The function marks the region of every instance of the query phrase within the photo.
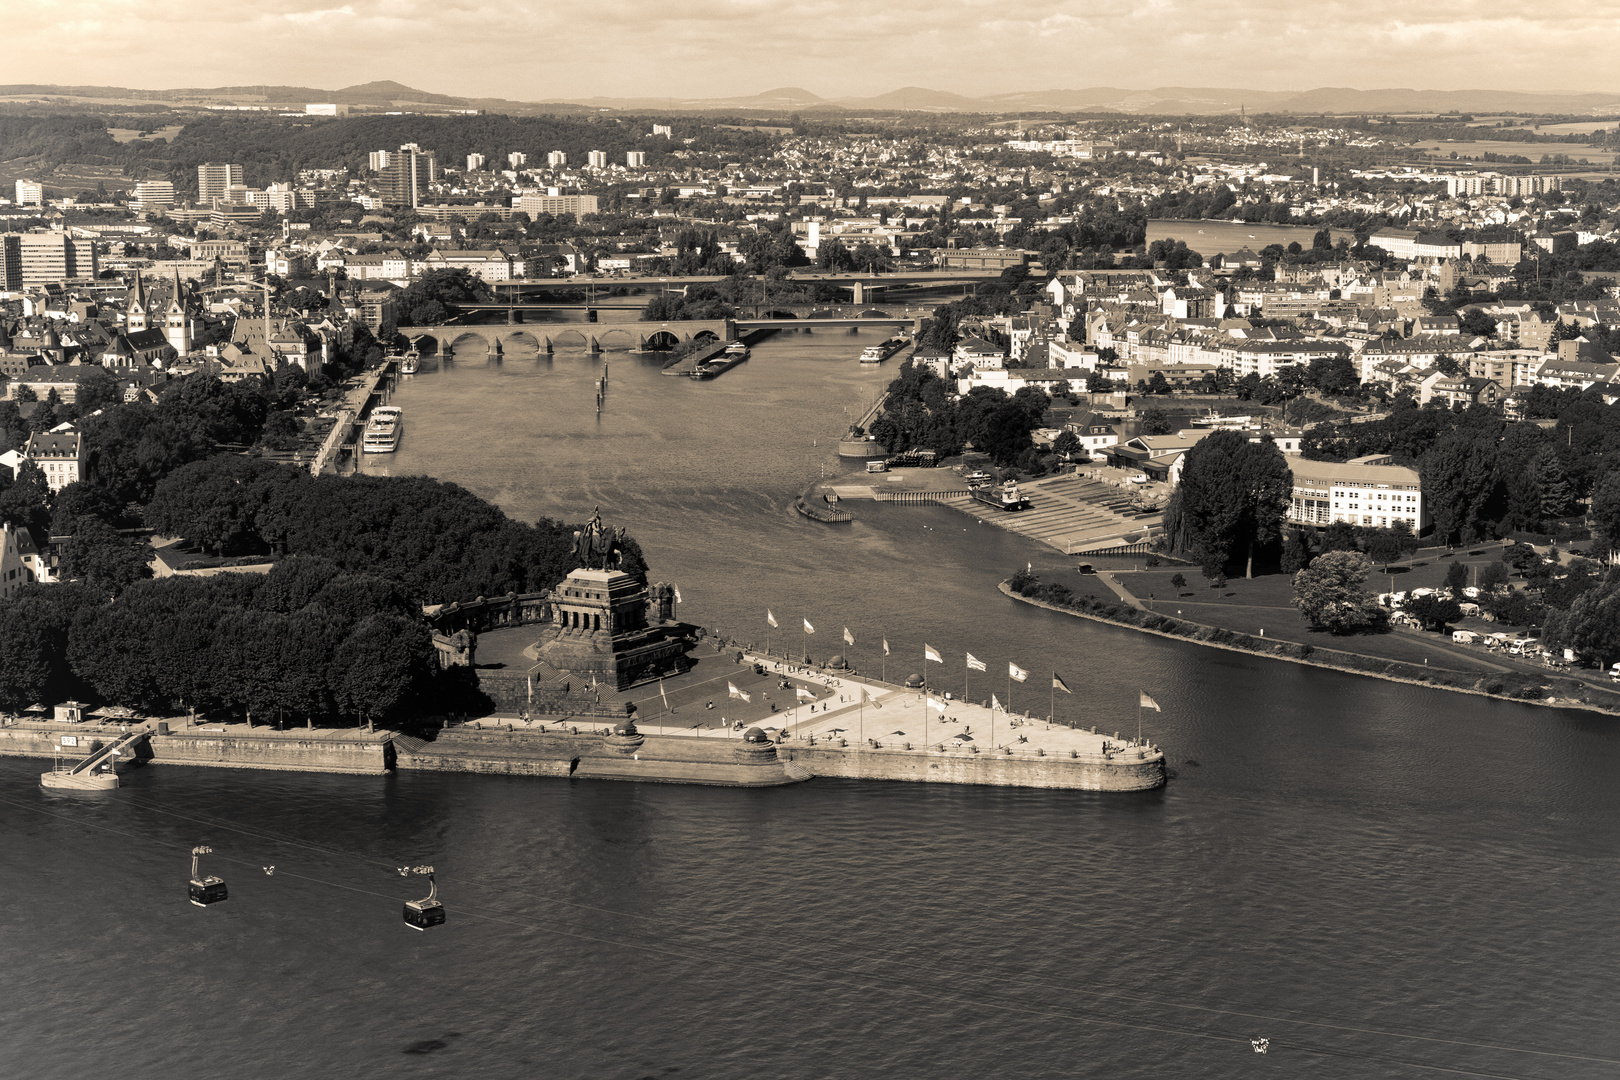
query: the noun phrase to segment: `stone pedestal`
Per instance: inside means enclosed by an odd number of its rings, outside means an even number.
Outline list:
[[[539,644],[538,657],[551,666],[607,684],[620,691],[659,675],[676,673],[686,668],[685,645],[675,628],[657,620],[664,607],[658,586],[649,588],[644,575],[615,570],[575,570],[547,596],[551,618]]]

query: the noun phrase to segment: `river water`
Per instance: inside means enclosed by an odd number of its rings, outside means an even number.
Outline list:
[[[1035,672],[1014,705],[1043,710],[1048,670],[1059,670],[1076,693],[1055,703],[1060,717],[1130,730],[1140,689],[1164,706],[1145,721],[1179,775],[1159,793],[1090,794],[817,780],[767,792],[411,773],[373,778],[153,767],[131,773],[116,796],[46,797],[35,785],[40,763],[0,759],[0,929],[7,987],[0,1019],[0,1077],[557,1077],[1386,1077],[1460,1074],[1544,1078],[1620,1076],[1615,972],[1620,969],[1620,738],[1611,719],[1428,691],[1181,644],[1027,608],[997,595],[994,583],[1025,562],[1057,574],[1063,557],[944,508],[854,505],[854,526],[820,526],[793,513],[792,497],[836,461],[833,442],[892,372],[860,371],[853,358],[872,337],[797,334],[763,343],[748,363],[709,383],[659,377],[656,364],[610,353],[606,409],[593,411],[601,360],[577,353],[424,371],[395,396],[408,418],[402,451],[378,470],[431,473],[494,499],[515,515],[580,519],[594,507],[638,536],[658,577],[680,584],[683,617],[762,641],[769,607],[786,634],[826,656],[849,626],[858,664],[877,667],[887,637],[891,678],[920,668],[924,641],[948,658],[936,679],[960,679],[964,649],[989,662],[982,689],[1004,693],[1008,659]],[[451,921],[426,935],[399,923],[399,902],[421,891],[393,868],[436,864]],[[185,849],[211,842],[233,898],[208,911],[184,903]]]

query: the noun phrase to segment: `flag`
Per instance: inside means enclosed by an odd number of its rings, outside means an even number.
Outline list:
[[[885,637],[882,642],[882,648],[885,656],[890,655],[890,647]]]
[[[678,585],[674,585],[674,599],[677,604],[683,603],[680,590]]]
[[[1001,710],[1004,708],[993,693],[991,701],[991,706],[992,710]]]
[[[1139,708],[1150,708],[1156,711],[1162,712],[1162,710],[1157,702],[1149,695],[1144,692],[1140,693]]]
[[[778,622],[774,617],[773,613],[768,608],[767,613],[767,622],[770,627],[775,628],[779,626]]]
[[[1015,680],[1021,682],[1025,681],[1029,673],[1014,663],[1009,662],[1009,676]]]
[[[806,617],[803,621],[804,632],[808,634],[815,634],[815,629],[808,619]]]
[[[1026,562],[1026,572],[1032,572],[1032,562]]]
[[[664,685],[662,679],[660,679],[659,684],[660,696],[667,711],[669,709],[669,705],[665,691]]]
[[[851,646],[855,646],[855,640],[852,634],[846,626],[843,631],[843,638],[846,643]]]
[[[966,664],[969,669],[983,671],[987,670],[986,664],[982,661],[978,659],[969,651],[966,655]]]
[[[946,711],[946,706],[943,700],[935,697],[931,694],[927,696],[927,707],[943,712]]]
[[[865,702],[872,704],[875,709],[880,709],[882,706],[872,694],[869,687],[862,686],[861,691]]]
[[[1070,689],[1057,673],[1054,671],[1052,677],[1052,686],[1054,689],[1061,690],[1066,693],[1073,693]]]
[[[747,702],[751,703],[751,695],[739,689],[732,683],[728,682],[728,689],[731,697],[739,698]]]
[[[816,700],[816,695],[811,691],[803,687],[798,687],[796,690],[796,697],[801,700],[808,700],[812,701]]]
[[[941,655],[929,645],[925,644],[925,661],[939,662],[943,663]]]

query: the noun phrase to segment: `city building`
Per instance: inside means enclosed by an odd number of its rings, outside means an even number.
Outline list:
[[[387,150],[371,151],[368,155],[368,167],[370,171],[380,173],[389,167],[393,158],[393,154]]]
[[[470,172],[483,169],[486,162],[485,155],[478,153],[469,153],[466,158],[466,170]]]
[[[547,167],[551,169],[561,168],[567,166],[567,156],[566,152],[556,151],[548,152],[547,159]]]
[[[0,521],[0,600],[8,600],[21,588],[34,579],[24,561],[19,540],[23,527]]]
[[[85,450],[82,435],[70,425],[65,424],[48,432],[36,433],[30,437],[24,456],[39,467],[44,474],[49,487],[53,492],[79,480],[84,466]]]
[[[607,154],[602,151],[590,151],[588,154],[588,167],[594,169],[605,169],[607,166]]]
[[[662,136],[669,140],[673,137],[673,129],[671,125],[667,125],[653,124],[651,133],[653,137]]]
[[[25,288],[55,284],[74,278],[94,278],[98,272],[98,262],[93,241],[72,239],[60,232],[28,232],[18,236],[19,267],[22,284]]]
[[[1423,498],[1419,474],[1415,469],[1394,465],[1388,456],[1371,455],[1342,463],[1318,461],[1290,456],[1288,464],[1293,474],[1293,492],[1286,519],[1293,524],[1324,526],[1340,521],[1357,526],[1388,528],[1397,520],[1407,523],[1415,534],[1421,534],[1432,525]]]
[[[641,151],[628,151],[626,154],[626,165],[630,168],[644,168],[646,164],[646,153]]]
[[[43,207],[43,186],[37,182],[20,179],[15,184],[16,203],[20,207],[34,206]]]
[[[527,160],[527,156],[525,152],[514,151],[507,154],[507,160],[510,167],[514,169],[519,169],[525,167]]]
[[[238,164],[226,164],[209,162],[197,166],[198,180],[198,204],[203,207],[212,207],[216,202],[228,200],[231,187],[243,184],[243,167]]]
[[[161,212],[173,206],[175,202],[175,189],[172,182],[166,181],[149,180],[136,183],[130,205],[131,210],[139,212]]]
[[[570,195],[529,193],[519,196],[515,201],[515,209],[529,215],[532,220],[543,214],[548,215],[572,214],[577,216],[598,213],[598,196],[574,194]]]
[[[12,233],[0,234],[0,292],[17,292],[23,289],[20,234]]]
[[[394,155],[379,177],[378,190],[384,204],[392,206],[418,207],[430,184],[437,179],[435,154],[420,151],[414,144],[406,144]]]

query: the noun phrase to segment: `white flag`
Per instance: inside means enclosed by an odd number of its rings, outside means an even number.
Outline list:
[[[665,692],[663,680],[660,678],[659,685],[660,695],[666,710],[669,709],[669,704]]]
[[[863,686],[861,690],[864,700],[872,705],[876,709],[883,708],[878,701],[871,693],[870,688]]]
[[[804,631],[809,634],[815,634],[815,629],[808,619],[806,617],[803,621]]]
[[[796,692],[797,698],[801,700],[808,700],[812,701],[816,700],[816,695],[811,691],[803,687],[797,687]]]
[[[935,697],[931,694],[927,696],[927,707],[935,709],[942,712],[946,711],[946,706],[943,700]]]
[[[767,621],[769,626],[775,628],[779,626],[778,622],[774,617],[773,613],[768,608],[767,613]]]
[[[943,663],[941,655],[929,645],[925,644],[925,661],[929,661]]]
[[[1004,708],[993,693],[991,701],[991,706],[992,710],[1001,710]]]
[[[1139,707],[1144,708],[1150,708],[1156,711],[1162,712],[1162,710],[1157,702],[1150,696],[1144,692],[1140,694]]]
[[[677,604],[679,604],[683,602],[681,593],[678,585],[674,585],[674,599]]]
[[[986,663],[978,659],[969,651],[966,655],[966,663],[968,668],[972,670],[987,671]]]
[[[732,683],[728,682],[728,689],[731,697],[739,698],[747,702],[751,702],[751,695],[746,692],[742,691]]]
[[[882,647],[884,655],[886,656],[890,655],[890,647],[885,637],[882,642]]]
[[[1012,679],[1021,682],[1025,681],[1029,673],[1014,663],[1009,662],[1009,674]]]
[[[851,646],[855,646],[855,640],[852,634],[846,626],[843,631],[843,638],[846,643]]]

